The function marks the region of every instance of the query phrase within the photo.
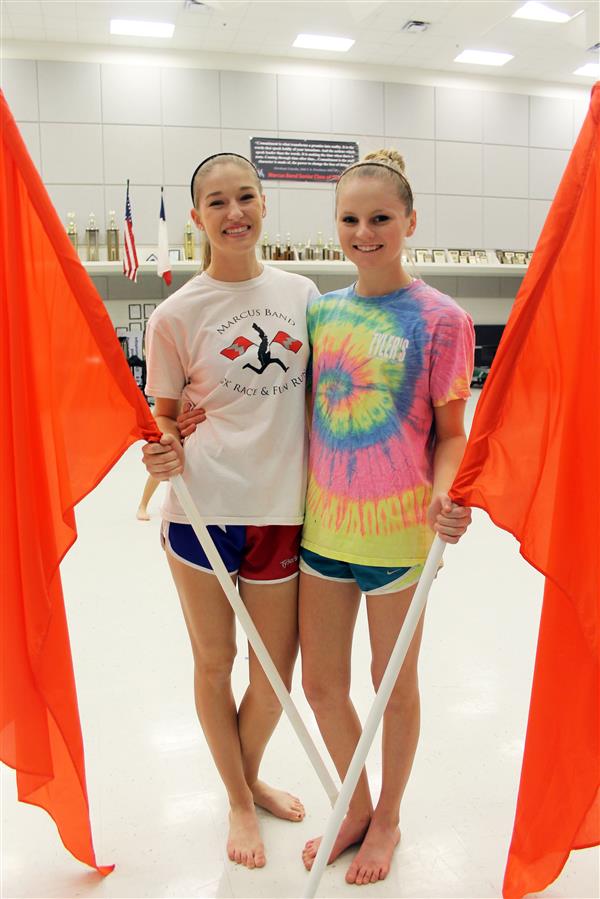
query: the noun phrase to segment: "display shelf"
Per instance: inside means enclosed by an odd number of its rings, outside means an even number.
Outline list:
[[[413,265],[409,263],[408,268],[411,272],[415,271],[424,278],[437,276],[452,277],[522,277],[527,270],[527,265],[493,263],[481,264],[455,263],[436,263]],[[266,261],[264,264],[308,276],[315,275],[355,275],[356,269],[353,263],[346,261]],[[84,266],[90,275],[123,276],[122,262],[110,262],[106,261],[88,262],[83,261]],[[200,270],[200,260],[172,263],[171,270],[173,275],[184,274],[192,274]],[[138,275],[156,274],[156,262],[144,262],[139,264]]]

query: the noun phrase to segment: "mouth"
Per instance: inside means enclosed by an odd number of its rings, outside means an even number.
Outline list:
[[[229,228],[224,229],[222,233],[230,237],[239,237],[243,236],[248,233],[251,229],[251,225],[239,225],[237,226],[233,226]]]
[[[359,252],[364,253],[372,253],[377,251],[383,248],[383,244],[363,245],[354,244],[353,249]]]

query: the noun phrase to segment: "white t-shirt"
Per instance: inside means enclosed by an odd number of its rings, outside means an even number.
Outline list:
[[[206,524],[299,524],[303,520],[306,482],[307,440],[305,421],[306,370],[310,355],[305,313],[309,301],[320,294],[313,282],[302,276],[266,266],[259,277],[243,282],[220,282],[205,273],[196,276],[157,307],[147,326],[147,395],[181,400],[206,409],[206,418],[185,441],[185,481]],[[167,521],[188,523],[173,491],[169,488],[162,513]]]

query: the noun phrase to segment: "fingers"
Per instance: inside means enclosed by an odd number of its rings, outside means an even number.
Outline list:
[[[462,507],[454,504],[450,504],[450,509],[444,508],[444,504],[442,504],[442,511],[436,516],[434,528],[444,542],[455,544],[464,534],[471,523],[471,509],[468,507]]]
[[[455,527],[468,526],[471,522],[471,510],[460,507],[456,507],[451,511],[446,513],[444,512],[439,513],[436,517],[436,524],[451,527],[449,528]]]
[[[159,443],[147,443],[142,447],[143,461],[149,474],[158,480],[167,480],[174,475],[183,473],[183,451],[178,441],[173,435],[163,434]]]
[[[196,429],[197,424],[202,423],[206,418],[206,414],[203,408],[194,409],[190,408],[190,404],[186,403],[184,410],[177,418],[177,426],[182,437],[186,437],[193,433]]]

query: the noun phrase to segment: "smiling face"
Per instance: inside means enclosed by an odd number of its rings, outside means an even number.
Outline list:
[[[195,196],[196,204],[191,214],[198,227],[206,232],[212,253],[236,253],[252,251],[260,236],[262,221],[266,211],[264,197],[261,193],[258,178],[250,165],[226,161],[215,164],[205,173],[200,172],[195,184]]]
[[[386,268],[401,263],[401,254],[405,239],[413,234],[416,226],[416,214],[414,210],[409,213],[386,173],[385,177],[373,176],[351,177],[340,182],[337,193],[336,223],[341,246],[347,258],[355,264],[359,270],[364,269]]]

